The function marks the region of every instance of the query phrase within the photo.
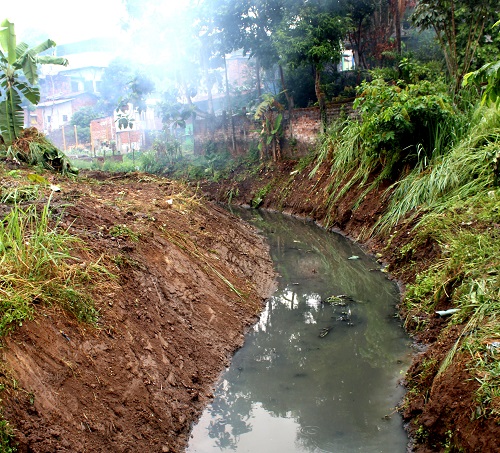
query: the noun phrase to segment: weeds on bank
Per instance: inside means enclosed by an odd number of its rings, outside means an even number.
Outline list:
[[[24,320],[33,318],[36,304],[57,305],[72,313],[80,320],[94,323],[97,319],[98,313],[91,299],[83,290],[84,286],[89,284],[98,272],[98,266],[83,266],[70,255],[70,248],[79,245],[80,241],[66,231],[59,228],[58,222],[51,227],[50,212],[51,195],[47,203],[39,210],[35,204],[24,207],[15,204],[0,223],[0,336],[4,335],[16,325],[22,325]]]
[[[463,326],[460,335],[440,365],[438,374],[444,372],[459,351],[468,351],[472,359],[469,370],[480,386],[477,395],[477,407],[474,411],[474,417],[500,417],[500,318],[500,256],[500,188],[481,193],[453,205],[449,200],[447,210],[429,212],[419,221],[414,242],[416,247],[423,237],[431,236],[441,245],[441,257],[425,271],[418,275],[414,284],[408,286],[404,302],[408,310],[407,323],[412,321],[418,312],[423,311],[432,314],[437,308],[437,304],[444,301],[445,305],[460,310],[451,317],[451,323]]]
[[[134,242],[137,242],[139,239],[139,234],[130,229],[127,225],[123,224],[118,224],[110,228],[109,233],[112,237],[120,237],[122,238],[127,237]]]
[[[413,217],[420,212],[425,210],[436,213],[441,213],[457,207],[461,201],[485,192],[499,182],[500,174],[499,162],[500,158],[500,112],[494,108],[479,108],[475,112],[469,129],[460,136],[455,134],[451,140],[456,142],[451,150],[442,157],[441,153],[426,166],[423,161],[406,177],[396,183],[389,191],[393,191],[388,208],[377,224],[382,231],[386,231],[398,223],[409,214]]]
[[[11,428],[9,424],[6,420],[0,419],[0,452],[5,453],[14,453],[18,450],[12,446],[15,438],[13,429]]]
[[[349,119],[345,119],[331,125],[327,133],[322,136],[316,155],[316,164],[308,176],[312,178],[325,160],[330,161],[331,185],[327,188],[330,195],[328,199],[328,205],[332,206],[356,185],[363,186],[376,168],[378,164],[377,158],[366,153],[361,135],[361,124],[357,121],[353,121]]]
[[[263,202],[268,193],[271,191],[272,185],[271,183],[268,183],[257,191],[251,201],[251,206],[254,208],[258,208]]]

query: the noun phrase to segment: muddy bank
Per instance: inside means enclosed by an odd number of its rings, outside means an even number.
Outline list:
[[[114,276],[91,289],[100,315],[97,328],[80,323],[62,310],[37,305],[36,319],[25,323],[3,341],[1,374],[3,415],[14,429],[19,452],[181,452],[185,446],[190,426],[211,396],[212,386],[235,349],[242,345],[244,331],[256,320],[265,298],[273,291],[274,275],[266,245],[253,229],[229,215],[222,209],[197,196],[183,185],[162,179],[143,175],[113,176],[96,173],[74,182],[63,179],[55,180],[63,190],[54,196],[53,210],[62,214],[62,225],[85,242],[87,251],[81,262],[104,264]]]
[[[413,236],[412,225],[398,226],[385,236],[371,234],[376,221],[386,208],[388,183],[383,183],[366,195],[358,207],[354,206],[367,186],[361,187],[356,186],[335,204],[328,203],[331,180],[329,168],[321,167],[312,180],[308,177],[311,167],[296,171],[297,162],[287,161],[275,166],[262,167],[258,173],[251,174],[234,172],[230,180],[215,183],[207,182],[202,185],[204,192],[213,199],[220,202],[227,202],[229,197],[234,204],[251,205],[259,203],[261,207],[311,219],[320,224],[340,231],[363,244],[370,251],[377,254],[388,267],[389,272],[404,285],[413,282],[416,274],[441,257],[441,247],[431,238],[422,238],[420,247],[403,254],[400,250],[410,242]],[[422,312],[408,320],[405,326],[418,344],[413,363],[406,376],[406,385],[410,390],[400,409],[408,425],[408,430],[413,439],[410,450],[421,453],[439,451],[497,452],[500,425],[493,419],[476,418],[475,392],[479,384],[468,371],[471,359],[470,354],[461,354],[451,367],[438,376],[439,365],[460,335],[462,327],[449,325],[448,319]],[[436,310],[444,310],[451,307],[449,297],[442,297],[436,304]],[[400,306],[401,316],[405,318],[404,306]],[[425,330],[421,330],[422,320],[426,325]]]

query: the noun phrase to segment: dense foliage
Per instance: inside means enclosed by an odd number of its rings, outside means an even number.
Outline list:
[[[383,161],[387,174],[391,174],[394,170],[400,170],[405,166],[412,167],[421,160],[428,159],[434,154],[436,141],[442,128],[453,121],[455,112],[451,98],[440,84],[423,81],[413,84],[390,84],[381,79],[376,79],[371,82],[363,82],[358,89],[359,94],[354,105],[359,110],[362,122],[360,134],[365,149],[368,154],[376,155]]]

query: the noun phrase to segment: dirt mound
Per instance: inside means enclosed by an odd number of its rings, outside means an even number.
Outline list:
[[[62,214],[63,224],[87,243],[89,260],[104,262],[115,277],[92,290],[101,315],[98,328],[78,323],[66,313],[56,309],[38,306],[36,320],[25,323],[6,339],[1,350],[4,367],[2,382],[6,389],[2,393],[4,416],[15,429],[19,452],[179,452],[185,446],[190,426],[212,395],[212,386],[237,347],[241,346],[246,328],[254,322],[274,284],[274,274],[265,243],[253,230],[218,207],[202,200],[181,184],[142,175],[112,176],[97,173],[75,182],[60,179],[61,192],[54,195],[53,208]]]

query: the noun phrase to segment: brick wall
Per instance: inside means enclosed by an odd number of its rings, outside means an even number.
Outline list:
[[[216,151],[228,150],[235,155],[245,154],[252,146],[257,146],[259,139],[260,124],[251,117],[243,115],[237,115],[233,117],[235,133],[235,153],[233,149],[230,117],[224,115],[211,119],[197,119],[194,126],[195,144],[195,153],[202,155],[209,149]],[[318,107],[294,109],[291,124],[288,115],[288,111],[284,112],[283,129],[284,127],[283,150],[284,156],[295,157],[306,154],[315,144],[321,129],[321,119]],[[352,100],[328,104],[327,110],[327,121],[332,122],[341,115],[353,116]],[[295,139],[291,142],[292,132]]]
[[[115,140],[115,130],[113,117],[107,117],[94,120],[92,120],[90,124],[91,135],[93,142],[94,147],[97,141],[101,142],[104,141]]]
[[[240,155],[246,153],[253,143],[256,146],[259,136],[258,130],[260,125],[250,117],[243,115],[237,115],[233,116],[235,144],[235,150],[233,153],[233,146],[231,118],[227,115],[223,115],[212,119],[197,119],[194,124],[195,154],[203,155],[208,150],[217,151],[230,150],[233,155]]]

